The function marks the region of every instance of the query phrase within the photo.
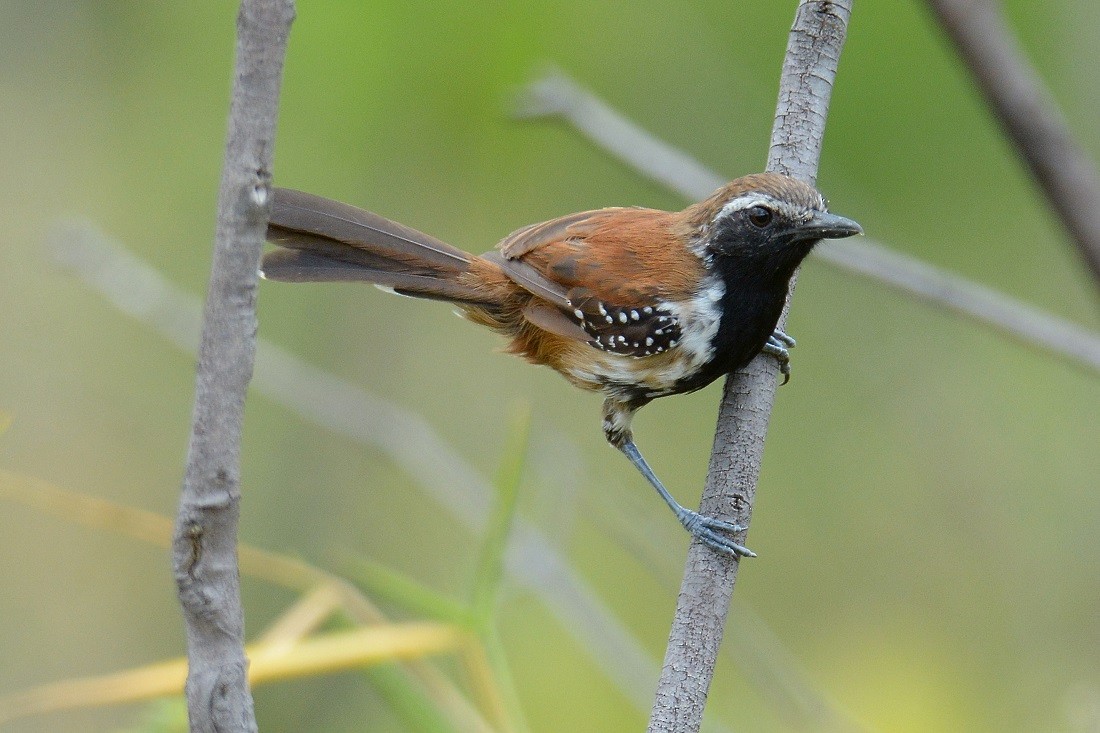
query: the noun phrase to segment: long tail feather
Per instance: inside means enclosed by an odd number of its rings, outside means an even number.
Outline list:
[[[265,279],[289,282],[365,282],[386,287],[401,295],[460,303],[492,305],[495,301],[488,292],[471,287],[456,280],[394,271],[386,268],[384,262],[381,267],[372,267],[364,264],[341,261],[302,250],[284,249],[266,253],[262,261],[261,274]]]
[[[403,295],[486,306],[498,304],[499,291],[485,287],[479,275],[488,263],[432,237],[367,211],[331,200],[290,189],[276,189],[267,235],[269,241],[284,248],[265,253],[260,268],[266,279],[296,282],[360,281],[381,285]]]
[[[318,238],[330,240],[399,261],[408,261],[455,271],[466,271],[471,260],[471,255],[428,235],[362,209],[314,195],[289,189],[276,189],[269,226],[269,239],[274,243],[293,248],[311,249]]]

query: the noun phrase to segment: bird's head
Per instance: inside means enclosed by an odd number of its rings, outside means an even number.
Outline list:
[[[752,174],[735,180],[718,190],[710,197],[686,209],[684,213],[695,234],[693,250],[711,266],[753,272],[760,277],[788,280],[802,260],[821,239],[841,238],[862,234],[863,230],[855,221],[828,212],[825,198],[812,187],[796,179],[777,173]]]

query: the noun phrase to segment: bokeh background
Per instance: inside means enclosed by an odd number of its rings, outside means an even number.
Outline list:
[[[812,730],[815,706],[872,731],[1100,731],[1100,390],[1097,376],[812,260],[803,270],[788,330],[798,338],[792,382],[778,393],[749,543],[761,556],[741,568],[727,646],[711,694],[708,721],[742,731]],[[14,420],[0,439],[0,467],[115,501],[170,515],[180,482],[192,395],[193,361],[49,259],[44,244],[61,221],[87,221],[195,296],[206,289],[232,63],[236,2],[7,1],[0,3],[0,271],[0,410]],[[477,252],[520,225],[581,209],[621,204],[679,208],[686,202],[634,173],[559,124],[516,122],[507,112],[516,92],[552,62],[651,131],[732,177],[764,165],[780,64],[795,3],[718,1],[349,2],[301,0],[289,47],[276,156],[275,181],[367,207]],[[519,513],[540,527],[655,661],[662,656],[687,540],[640,477],[601,440],[597,397],[576,392],[556,375],[495,353],[497,339],[455,319],[445,306],[389,297],[370,287],[265,285],[260,289],[261,336],[422,417],[466,460],[487,476],[499,465],[517,404],[532,410],[530,458]],[[819,182],[833,206],[887,245],[1097,329],[1096,288],[920,2],[857,2],[831,111]],[[325,430],[255,393],[247,405],[242,539],[337,570],[349,552],[374,559],[455,596],[466,594],[479,542],[387,455]],[[113,671],[179,655],[184,641],[166,554],[145,544],[6,502],[0,510],[0,694],[54,680]],[[508,584],[498,622],[532,731],[639,731],[647,718],[576,635],[527,590]],[[1100,159],[1100,8],[1093,0],[1007,1],[1013,26],[1093,159]],[[258,688],[259,727],[267,731],[399,731],[403,726],[362,675],[349,673]],[[720,390],[716,387],[653,404],[636,421],[640,446],[676,495],[693,506],[703,483]],[[117,730],[142,717],[141,705],[21,720],[16,731]],[[293,599],[288,592],[245,578],[248,630],[257,632]],[[804,710],[776,691],[775,673],[810,694]]]

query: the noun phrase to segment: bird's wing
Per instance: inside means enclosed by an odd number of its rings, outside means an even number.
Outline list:
[[[577,324],[590,343],[604,350],[636,356],[651,355],[675,346],[681,330],[675,314],[667,305],[691,297],[704,274],[702,262],[684,246],[687,233],[679,230],[677,216],[660,210],[636,208],[616,208],[583,212],[523,228],[506,237],[492,257],[509,278],[536,297],[552,305]]]

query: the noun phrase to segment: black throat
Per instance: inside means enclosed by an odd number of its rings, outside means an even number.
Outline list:
[[[759,353],[775,329],[783,308],[792,276],[804,255],[793,262],[769,262],[760,267],[736,259],[720,257],[715,260],[714,266],[726,289],[719,303],[721,315],[719,327],[712,341],[713,356],[698,372],[685,378],[679,386],[685,391],[693,391],[703,388],[718,378],[745,366]]]

